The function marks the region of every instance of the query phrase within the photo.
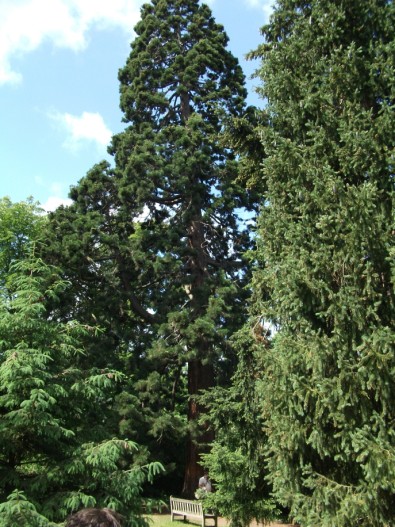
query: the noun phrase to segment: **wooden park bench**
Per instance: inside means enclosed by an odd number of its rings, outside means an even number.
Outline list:
[[[207,518],[214,520],[214,527],[217,527],[217,515],[208,512],[203,510],[202,502],[197,500],[188,500],[174,497],[170,497],[171,521],[174,521],[174,516],[177,515],[183,516],[184,522],[187,517],[199,519],[202,527],[205,527]]]

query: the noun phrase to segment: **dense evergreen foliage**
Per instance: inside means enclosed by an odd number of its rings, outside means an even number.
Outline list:
[[[197,0],[153,0],[143,6],[128,60],[118,75],[125,130],[113,138],[109,148],[116,164],[98,163],[70,190],[73,203],[44,218],[33,201],[13,205],[7,197],[0,201],[0,527],[50,527],[72,511],[87,505],[110,506],[125,514],[134,527],[141,525],[142,495],[155,474],[165,465],[167,479],[156,479],[156,494],[181,493],[185,465],[184,495],[193,496],[203,464],[208,467],[216,491],[204,501],[239,527],[271,518],[280,503],[302,527],[388,527],[395,523],[395,411],[394,283],[395,9],[392,0],[278,0],[269,23],[262,29],[263,43],[251,56],[258,58],[264,111],[245,107],[244,77],[236,60],[227,49],[227,34],[214,20],[208,7]],[[255,241],[247,223],[259,200],[262,206]]]
[[[70,193],[74,203],[69,209],[56,212],[51,219],[50,257],[61,263],[76,287],[72,301],[80,321],[93,316],[106,327],[104,361],[122,360],[133,379],[120,398],[126,406],[130,400],[140,404],[140,430],[145,431],[146,443],[169,461],[186,462],[179,456],[185,439],[187,417],[193,423],[200,410],[190,396],[229,377],[235,358],[227,340],[244,322],[246,265],[241,256],[251,243],[239,212],[250,208],[250,196],[236,183],[237,165],[234,154],[220,142],[225,121],[231,116],[241,116],[245,108],[244,78],[237,61],[226,48],[227,37],[222,27],[215,23],[209,8],[195,0],[155,0],[143,6],[129,58],[120,73],[121,106],[127,128],[112,139],[110,149],[115,161],[115,169],[104,163],[93,168]],[[201,467],[197,464],[199,453],[190,428],[183,493],[193,495]],[[137,433],[133,418],[122,422],[124,433]],[[205,433],[197,442],[208,442],[211,436]]]
[[[280,0],[269,25],[263,28],[264,43],[255,54],[261,58],[262,95],[267,98],[269,123],[261,132],[267,157],[263,164],[263,173],[268,190],[267,200],[260,217],[258,257],[261,269],[254,277],[255,312],[279,327],[272,349],[265,352],[263,389],[265,424],[268,436],[268,465],[276,496],[291,509],[292,516],[305,527],[389,526],[395,522],[395,438],[393,401],[395,396],[393,215],[394,193],[395,12],[393,2],[382,0],[314,0],[310,2]]]
[[[229,519],[232,527],[242,527],[250,525],[254,521],[261,524],[275,518],[280,513],[270,495],[270,488],[265,480],[265,466],[262,462],[266,440],[263,430],[262,405],[260,385],[262,381],[262,366],[260,362],[260,347],[263,341],[258,341],[246,325],[236,336],[233,343],[238,355],[238,365],[230,387],[215,387],[201,396],[207,411],[205,418],[216,432],[210,452],[202,456],[202,460],[214,483],[214,492],[208,495],[205,501],[205,506],[217,510],[219,514]]]
[[[115,370],[90,368],[80,342],[95,329],[72,321],[61,323],[47,315],[46,299],[55,300],[67,285],[60,279],[58,270],[32,258],[26,258],[11,267],[8,279],[9,294],[0,298],[0,495],[1,525],[5,527],[16,525],[31,527],[49,525],[48,520],[62,521],[67,514],[84,506],[105,505],[134,514],[133,523],[139,526],[142,503],[140,495],[143,483],[161,469],[158,464],[142,465],[137,454],[137,446],[133,441],[113,439],[111,421],[115,385],[123,375]]]

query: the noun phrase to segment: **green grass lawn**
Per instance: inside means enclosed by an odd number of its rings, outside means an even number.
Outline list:
[[[151,514],[153,515],[149,515],[145,516],[149,519],[150,525],[152,527],[175,527],[173,521],[172,523],[170,514]]]
[[[196,521],[190,520],[183,521],[182,517],[176,517],[175,521],[171,522],[171,516],[168,512],[164,514],[158,514],[146,515],[145,517],[149,519],[150,527],[182,527],[189,524],[192,527],[197,527],[201,526],[201,522],[197,518]],[[273,522],[265,527],[294,527],[289,524]],[[230,524],[226,519],[222,518],[218,518],[218,527],[224,527]],[[263,527],[263,525],[257,526],[253,522],[252,526],[257,527]]]
[[[199,520],[195,522],[187,520],[185,523],[180,516],[175,521],[171,522],[171,514],[153,514],[145,516],[149,519],[150,527],[182,527],[182,525],[189,524],[192,526],[201,524]]]

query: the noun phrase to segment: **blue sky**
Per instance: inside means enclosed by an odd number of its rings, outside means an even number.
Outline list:
[[[112,160],[105,151],[112,134],[123,130],[122,114],[119,108],[119,84],[117,78],[118,69],[124,66],[129,53],[134,27],[139,18],[142,0],[0,0],[0,197],[8,196],[13,202],[21,201],[31,196],[47,210],[52,210],[61,203],[66,203],[70,186],[76,184],[94,164],[103,159]],[[216,21],[223,24],[230,40],[229,49],[238,57],[247,77],[251,75],[255,65],[245,62],[244,55],[261,42],[259,28],[267,22],[273,0],[209,0]],[[258,105],[262,104],[253,91],[254,81],[248,80],[249,102]]]

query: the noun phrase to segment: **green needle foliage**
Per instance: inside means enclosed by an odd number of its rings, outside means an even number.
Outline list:
[[[202,456],[204,465],[208,470],[214,485],[214,492],[207,494],[203,503],[208,509],[213,508],[222,516],[230,519],[232,527],[248,527],[252,522],[263,523],[274,519],[279,512],[274,501],[270,495],[270,488],[265,480],[265,467],[262,462],[266,440],[263,430],[264,424],[262,417],[262,396],[259,388],[262,378],[262,366],[260,362],[260,347],[247,326],[238,333],[233,342],[238,354],[238,365],[230,387],[216,387],[206,392],[202,397],[202,401],[207,410],[204,417],[215,431],[215,439],[210,452]]]
[[[161,470],[160,464],[141,465],[136,455],[137,446],[133,441],[115,439],[111,435],[111,410],[116,385],[123,377],[115,370],[84,367],[82,341],[94,328],[71,321],[63,323],[47,315],[46,302],[51,298],[54,302],[67,285],[59,276],[59,271],[39,260],[27,258],[11,266],[9,281],[10,293],[0,298],[0,526],[5,527],[16,525],[27,527],[51,526],[51,521],[63,521],[67,514],[84,506],[108,506],[134,516],[131,525],[145,524],[141,518],[142,504],[140,494],[144,483]]]
[[[264,412],[268,437],[268,467],[276,496],[291,509],[292,516],[305,527],[390,526],[395,522],[395,450],[394,259],[394,207],[395,85],[395,14],[393,1],[380,0],[314,0],[310,2],[280,0],[268,25],[263,28],[264,42],[255,54],[261,58],[262,95],[268,99],[269,126],[260,129],[267,157],[262,167],[269,194],[260,217],[258,258],[260,266],[254,277],[255,310],[278,326],[279,331],[269,352],[265,351]]]
[[[112,353],[107,351],[104,360],[124,359],[124,368],[134,375],[134,382],[121,397],[122,402],[135,398],[141,402],[141,416],[145,416],[146,444],[174,454],[173,462],[180,463],[180,440],[185,443],[186,421],[194,421],[200,409],[188,398],[228,377],[236,358],[227,340],[243,324],[247,266],[241,254],[250,246],[250,237],[240,214],[253,206],[248,194],[237,181],[238,165],[232,150],[221,142],[225,124],[230,117],[242,117],[245,107],[244,77],[236,58],[226,49],[228,39],[222,27],[215,22],[208,7],[197,0],[155,0],[143,6],[129,58],[119,74],[121,102],[126,130],[113,137],[109,151],[114,155],[115,169],[103,163],[94,167],[71,193],[75,205],[67,210],[60,210],[51,218],[52,232],[49,254],[71,272],[70,277],[77,287],[74,298],[78,317],[95,316],[106,329],[106,340],[113,336]],[[195,442],[189,441],[184,493],[193,494],[200,469]],[[197,442],[211,440],[208,434]]]

